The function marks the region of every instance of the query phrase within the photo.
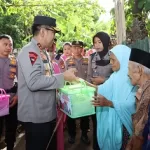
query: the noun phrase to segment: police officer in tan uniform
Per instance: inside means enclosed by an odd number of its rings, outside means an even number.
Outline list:
[[[74,75],[75,69],[71,69],[59,74],[54,74],[53,68],[51,63],[46,57],[48,56],[42,58],[41,51],[46,49],[52,46],[55,37],[55,33],[59,32],[59,30],[56,26],[56,19],[50,17],[44,16],[35,16],[34,21],[32,28],[33,37],[30,43],[23,47],[18,57],[18,119],[23,122],[25,130],[26,144],[26,150],[56,150],[56,136],[53,136],[53,132],[56,125],[56,89],[64,87],[64,81],[74,81],[78,78]],[[52,137],[52,140],[49,144],[49,141]]]
[[[6,92],[6,93],[10,95],[10,108],[9,115],[3,116],[5,117],[0,117],[0,136],[2,136],[3,126],[3,121],[5,121],[5,141],[7,145],[7,150],[13,150],[14,144],[16,137],[17,119],[17,106],[18,96],[16,95],[17,91],[17,83],[14,82],[17,72],[17,62],[15,57],[14,56],[10,56],[11,51],[12,53],[13,46],[13,42],[11,37],[7,35],[0,35],[0,88],[4,89]]]
[[[72,52],[73,56],[72,56],[66,60],[66,69],[72,68],[76,68],[77,69],[77,73],[76,75],[81,78],[86,80],[87,78],[88,62],[88,58],[85,58],[81,55],[83,50],[83,42],[81,41],[73,41],[72,44]],[[82,132],[81,139],[84,143],[88,144],[90,143],[89,139],[87,135],[87,132],[89,128],[89,117],[87,116],[85,117],[81,117],[80,120],[80,125]],[[75,143],[76,129],[76,120],[68,117],[67,121],[69,137],[68,142],[72,144]]]

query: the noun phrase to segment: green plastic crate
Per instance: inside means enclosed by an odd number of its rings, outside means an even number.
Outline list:
[[[61,105],[61,110],[70,117],[73,118],[77,118],[90,115],[95,114],[95,108],[91,103],[91,101],[93,98],[95,90],[95,88],[87,86],[86,85],[84,81],[79,82],[81,83],[73,84],[73,86],[70,82],[68,86],[67,84],[67,82],[63,88],[59,89],[59,93]]]

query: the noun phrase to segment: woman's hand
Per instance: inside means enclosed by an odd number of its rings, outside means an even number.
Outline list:
[[[95,85],[99,85],[105,82],[105,78],[100,76],[93,78],[91,78],[92,83]]]
[[[109,100],[108,100],[104,97],[100,95],[93,97],[95,100],[92,100],[92,104],[95,106],[108,107],[113,107],[113,103]]]

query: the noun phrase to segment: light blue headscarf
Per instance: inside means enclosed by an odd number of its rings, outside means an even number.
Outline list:
[[[97,107],[96,116],[97,114],[97,131],[98,143],[101,150],[120,150],[120,149],[122,145],[122,137],[123,133],[122,130],[123,124],[131,136],[132,134],[132,120],[131,115],[136,112],[135,111],[135,96],[136,88],[132,86],[128,77],[128,66],[129,58],[131,50],[129,47],[122,45],[118,45],[114,47],[114,48],[110,50],[117,58],[120,64],[120,69],[112,74],[108,80],[103,84],[98,87],[98,94],[99,94],[105,97],[109,100],[113,102],[114,108],[106,107]]]

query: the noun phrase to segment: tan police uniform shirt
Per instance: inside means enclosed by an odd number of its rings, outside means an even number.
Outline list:
[[[81,78],[85,80],[87,79],[87,75],[88,65],[88,58],[82,57],[78,59],[77,59],[72,56],[71,57],[67,59],[65,63],[66,67],[66,69],[72,68],[76,68],[77,70],[77,71],[76,75]]]

